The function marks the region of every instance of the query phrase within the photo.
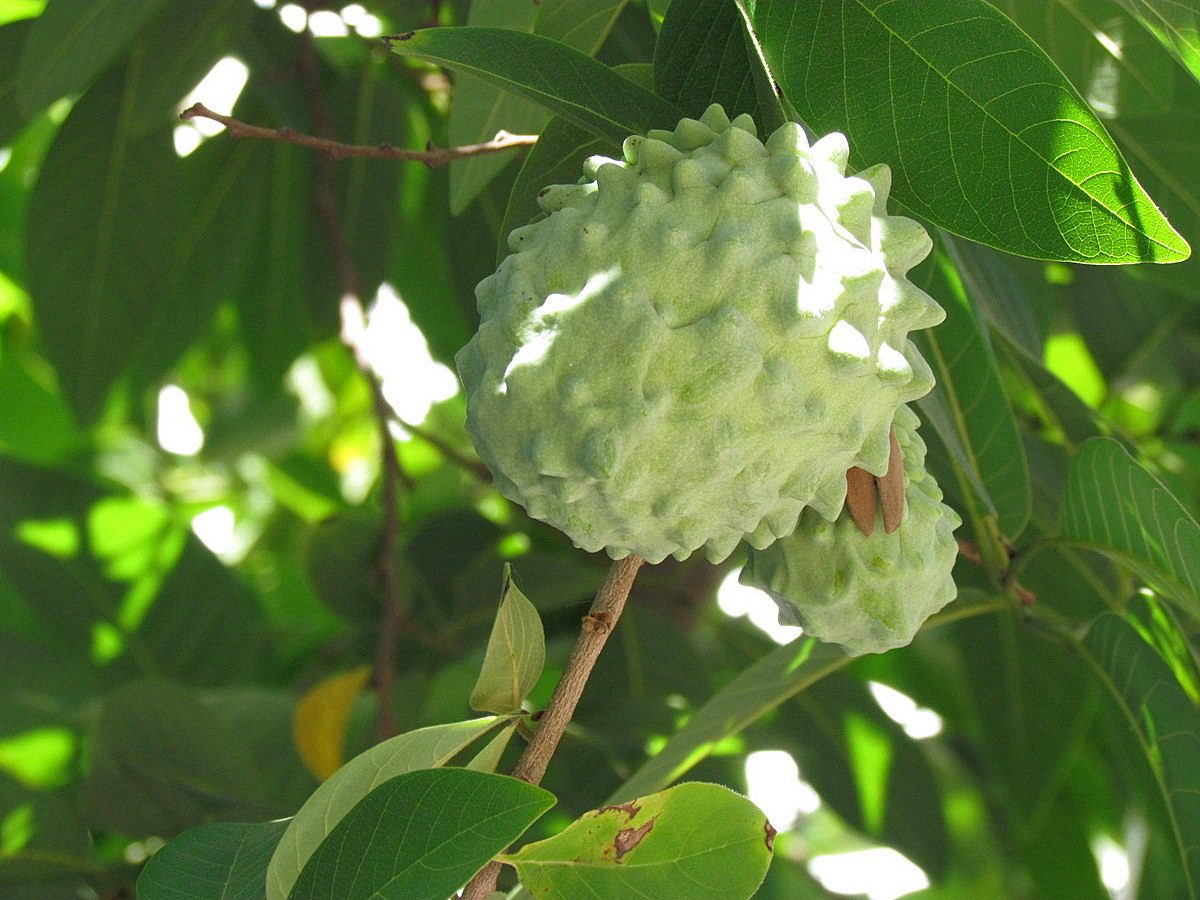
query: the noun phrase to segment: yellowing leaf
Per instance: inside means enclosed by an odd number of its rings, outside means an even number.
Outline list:
[[[371,676],[371,666],[362,666],[353,670],[330,677],[317,684],[302,697],[293,715],[293,735],[299,756],[316,777],[323,781],[340,768],[343,762],[343,748],[351,707]]]

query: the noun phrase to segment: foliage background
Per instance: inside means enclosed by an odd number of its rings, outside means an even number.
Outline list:
[[[433,358],[449,366],[474,325],[473,285],[494,267],[501,234],[531,215],[530,198],[542,184],[574,180],[580,158],[614,146],[488,83],[395,53],[361,34],[312,39],[248,0],[0,0],[0,569],[0,892],[26,897],[130,896],[140,861],[162,841],[203,820],[259,821],[290,814],[317,785],[314,773],[368,747],[378,734],[464,719],[507,562],[543,617],[548,664],[531,700],[544,705],[604,566],[494,494],[473,460],[457,395],[382,440],[375,394],[340,334],[339,297],[351,283],[366,301],[386,282],[402,297]],[[646,571],[545,782],[560,802],[539,827],[552,832],[615,792],[648,793],[685,774],[745,789],[747,753],[787,750],[823,802],[782,837],[761,898],[828,897],[809,862],[830,850],[894,846],[929,875],[924,897],[1200,897],[1200,686],[1195,634],[1200,614],[1200,286],[1196,263],[1083,266],[1098,252],[1145,260],[1180,246],[1153,218],[1093,240],[1032,209],[959,227],[1016,183],[1043,182],[1052,201],[1072,163],[1001,155],[1015,115],[1057,125],[1046,146],[1091,150],[1066,181],[1088,186],[1106,158],[1081,132],[1101,121],[1149,194],[1192,245],[1200,234],[1200,73],[1195,4],[1100,0],[828,4],[753,4],[756,28],[794,112],[817,131],[848,129],[857,166],[886,159],[897,172],[895,199],[935,230],[939,249],[916,275],[949,311],[947,323],[922,339],[940,386],[920,407],[933,471],[964,518],[959,600],[907,649],[856,660],[800,642],[784,649],[713,601],[735,564],[667,563]],[[696,3],[660,35],[667,2],[369,2],[385,34],[437,23],[494,25],[561,38],[695,115],[714,97],[772,120],[731,4]],[[226,55],[249,68],[234,114],[244,121],[363,144],[454,145],[489,139],[498,128],[547,135],[527,159],[510,152],[441,168],[373,159],[330,160],[294,145],[213,137],[182,158],[172,143],[181,99]],[[965,14],[1005,15],[1053,59],[1093,112],[1062,91],[1033,92],[1007,113],[947,103],[944,120],[920,119],[918,102],[948,72],[948,102],[978,87],[952,55],[1020,34]],[[169,452],[159,440],[164,385],[182,389],[204,436],[198,452]],[[937,735],[916,740],[879,707],[870,685],[888,685],[941,716]],[[906,57],[891,38],[923,15],[955,21],[950,36]],[[192,523],[211,509],[227,509],[235,525],[215,553]],[[1097,860],[1100,847],[1117,847],[1129,870],[1122,888],[1105,888]],[[297,700],[364,665],[376,675],[318,703]],[[977,77],[999,97],[1030,74],[1012,66]],[[518,82],[551,62],[507,59]],[[382,573],[392,573],[403,609],[390,613]]]

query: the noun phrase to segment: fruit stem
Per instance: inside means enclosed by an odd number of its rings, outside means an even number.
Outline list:
[[[637,574],[645,560],[634,554],[613,563],[587,614],[583,617],[581,631],[556,688],[539,722],[537,731],[514,767],[511,775],[533,784],[539,784],[571,718],[598,657],[622,612]],[[461,900],[483,900],[495,890],[501,864],[492,862],[476,875],[461,894]]]

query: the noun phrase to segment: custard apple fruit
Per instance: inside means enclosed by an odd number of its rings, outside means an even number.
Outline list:
[[[683,119],[674,130],[627,138],[621,160],[591,157],[580,184],[547,186],[538,197],[546,216],[510,233],[508,257],[475,290],[482,324],[456,360],[468,396],[467,428],[498,489],[589,551],[605,550],[615,559],[634,553],[652,562],[702,549],[719,562],[743,539],[760,548],[791,532],[807,505],[832,520],[841,508],[851,465],[882,475],[887,465],[890,424],[899,405],[926,394],[934,378],[907,333],[942,320],[941,307],[904,277],[929,252],[931,241],[918,222],[885,213],[891,171],[883,164],[848,177],[845,137],[833,132],[810,146],[800,126],[789,123],[761,142],[748,115],[731,120],[715,105],[698,120]]]
[[[794,533],[761,550],[753,550],[739,580],[768,592],[780,607],[780,622],[802,625],[806,633],[827,642],[840,643],[850,655],[885,651],[909,644],[924,621],[955,598],[957,591],[951,573],[958,551],[953,532],[962,522],[954,510],[942,503],[942,493],[934,478],[924,469],[925,445],[917,433],[918,417],[904,405],[896,411],[895,432],[904,457],[904,512],[897,530],[887,534],[880,513],[870,536],[863,534],[847,510],[834,523],[806,508]]]

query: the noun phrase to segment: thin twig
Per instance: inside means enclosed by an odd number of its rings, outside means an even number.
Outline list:
[[[388,143],[371,146],[346,144],[328,137],[304,134],[287,127],[274,129],[255,125],[212,111],[199,102],[180,113],[180,119],[206,118],[226,126],[234,138],[248,137],[294,144],[323,152],[335,160],[360,157],[419,162],[431,168],[437,168],[455,160],[498,152],[505,150],[532,146],[538,139],[537,135],[513,134],[501,129],[490,142],[444,148],[430,142],[423,151],[395,147]]]
[[[1015,573],[1010,569],[1005,569],[1001,574],[1001,581],[1004,586],[1012,590],[1015,594],[1022,606],[1031,606],[1037,602],[1036,594],[1022,585],[1016,580]],[[977,545],[959,537],[957,541],[959,555],[981,567],[985,564],[981,551]]]
[[[561,677],[538,725],[537,730],[513,769],[512,775],[534,785],[539,784],[571,718],[598,657],[621,614],[637,574],[644,562],[640,556],[631,555],[613,563],[587,615],[583,618],[581,631]],[[478,873],[462,892],[461,900],[482,900],[495,890],[501,864],[494,861]]]
[[[361,299],[361,281],[347,245],[338,210],[330,158],[317,156],[314,160],[314,199],[317,215],[325,225],[329,248],[335,263],[341,290],[339,309],[342,341],[352,352],[356,365],[368,385],[378,432],[381,461],[381,500],[384,526],[377,565],[378,576],[383,597],[375,666],[375,684],[378,700],[376,739],[381,741],[397,733],[392,700],[394,690],[396,646],[406,618],[401,596],[397,564],[402,526],[400,515],[399,484],[408,482],[402,468],[389,430],[391,409],[383,395],[381,382],[364,350],[365,314]],[[317,69],[316,52],[311,33],[305,32],[298,68],[319,137],[312,140],[324,140],[332,131]]]
[[[383,402],[390,411],[390,417],[395,424],[419,439],[429,444],[443,456],[460,468],[470,473],[478,480],[486,484],[492,483],[492,475],[487,466],[463,453],[439,436],[419,425],[415,425],[401,418],[398,412],[386,397],[381,395]]]

